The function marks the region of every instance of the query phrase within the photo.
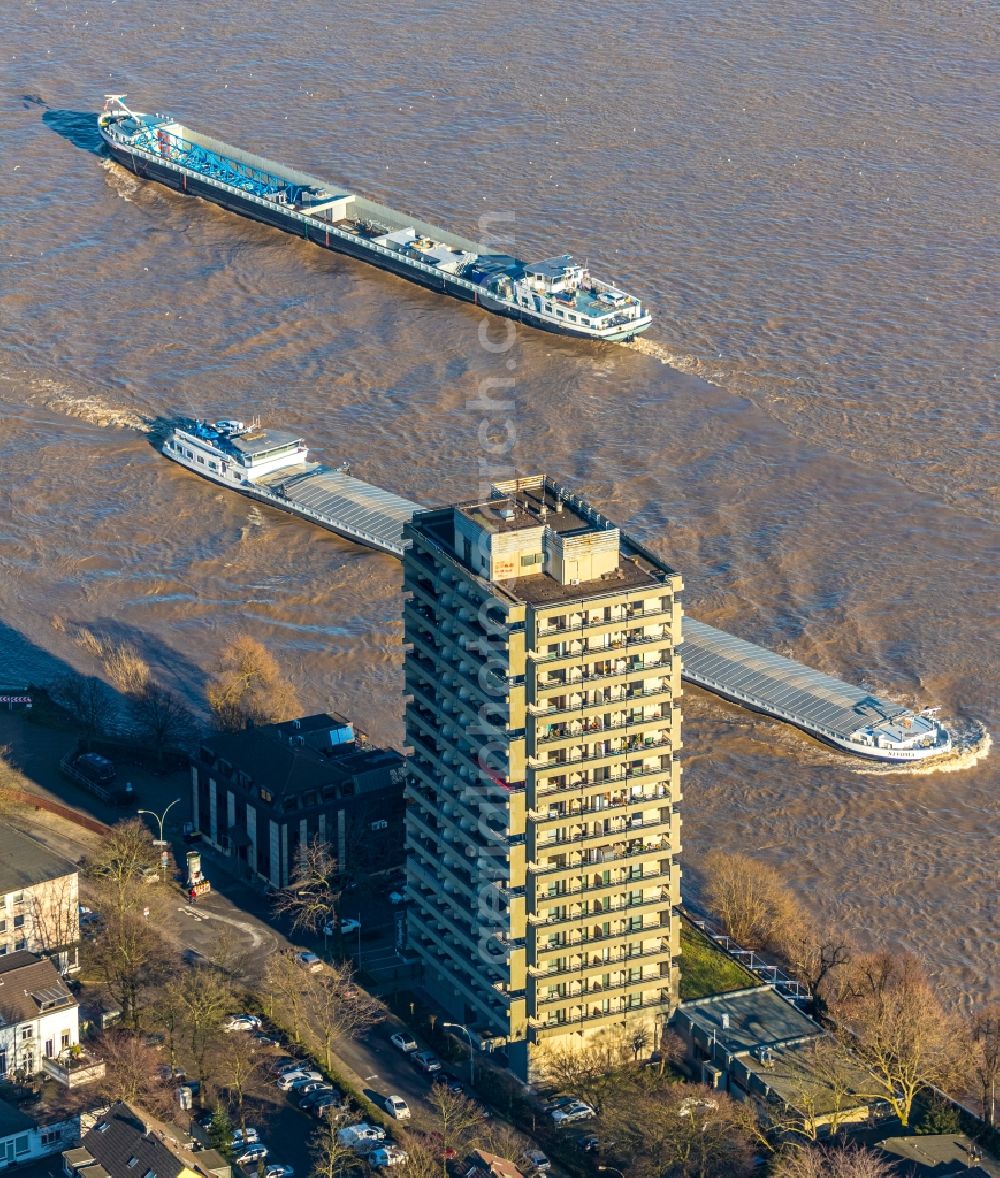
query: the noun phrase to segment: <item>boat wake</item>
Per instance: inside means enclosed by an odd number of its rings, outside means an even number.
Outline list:
[[[894,775],[925,776],[937,773],[948,773],[968,770],[984,760],[989,754],[992,744],[991,735],[983,726],[973,722],[964,730],[959,730],[949,724],[949,728],[953,735],[953,750],[941,756],[914,763],[888,764],[852,768],[853,773],[868,776],[889,776]]]
[[[152,431],[153,422],[136,411],[125,407],[110,405],[95,394],[81,395],[70,392],[57,382],[41,379],[34,382],[36,389],[41,390],[41,395],[35,398],[45,408],[96,426],[126,429],[148,434]]]
[[[716,387],[724,387],[725,373],[713,368],[703,360],[695,356],[675,353],[663,345],[643,336],[624,344],[629,350],[636,351],[678,371],[697,377]]]
[[[140,182],[126,169],[108,156],[102,162],[102,167],[107,175],[109,184],[121,199],[131,202],[135,194],[140,189]]]

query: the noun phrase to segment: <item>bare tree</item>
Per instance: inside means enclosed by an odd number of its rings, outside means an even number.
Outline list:
[[[855,1145],[849,1145],[842,1148],[820,1150],[808,1147],[795,1147],[785,1151],[776,1161],[771,1171],[772,1178],[892,1178],[897,1172],[890,1160],[879,1155],[868,1149]]]
[[[663,1085],[645,1092],[612,1090],[602,1110],[602,1125],[608,1136],[616,1142],[616,1153],[625,1160],[624,1170],[633,1178],[744,1178],[753,1172],[755,1149],[764,1146],[753,1105],[734,1102],[728,1095],[693,1084],[677,1083]]]
[[[706,878],[706,898],[710,907],[719,917],[729,935],[742,945],[755,948],[775,947],[776,936],[787,938],[805,923],[801,907],[775,868],[745,855],[718,851],[709,852],[703,861]]]
[[[433,1084],[430,1101],[432,1107],[430,1137],[439,1153],[442,1178],[447,1178],[447,1160],[453,1151],[457,1154],[466,1148],[472,1140],[478,1136],[485,1122],[483,1111],[475,1102],[460,1092],[454,1092],[445,1084]]]
[[[859,957],[853,963],[848,984],[835,1011],[857,1038],[852,1040],[876,1084],[868,1095],[886,1100],[905,1127],[909,1125],[914,1097],[927,1086],[947,1087],[956,1077],[962,1032],[955,1017],[945,1010],[915,957],[880,952]]]
[[[237,1031],[227,1034],[219,1052],[219,1081],[229,1094],[236,1107],[236,1114],[241,1129],[246,1133],[246,1099],[262,1093],[266,1057],[259,1043],[247,1033]]]
[[[116,823],[84,866],[101,922],[91,950],[92,959],[113,999],[119,1006],[125,1019],[138,1028],[142,994],[155,986],[168,969],[168,948],[164,939],[166,896],[161,886],[151,887],[144,882],[144,872],[159,867],[160,855],[146,826],[137,817]]]
[[[546,1044],[537,1055],[537,1067],[546,1084],[563,1091],[572,1092],[598,1105],[608,1089],[623,1084],[625,1072],[634,1071],[633,1044],[630,1031],[621,1027],[613,1027],[600,1033],[578,1047],[553,1047]]]
[[[227,644],[221,655],[218,669],[208,688],[208,699],[217,726],[225,731],[239,731],[251,724],[259,724],[288,719],[299,713],[300,707],[296,692],[290,681],[283,676],[275,659],[260,642],[248,635],[238,635]]]
[[[324,1119],[311,1141],[312,1165],[311,1178],[338,1178],[343,1174],[354,1170],[358,1164],[358,1156],[351,1148],[339,1141],[337,1120],[330,1117]]]
[[[335,1050],[338,1043],[358,1036],[382,1019],[385,1011],[378,1001],[354,983],[352,968],[348,963],[329,967],[319,972],[300,975],[308,1040],[328,1070],[333,1068]]]
[[[267,959],[258,993],[268,1019],[288,1033],[295,1044],[301,1044],[307,1023],[307,1007],[302,988],[303,972],[295,962],[293,954],[289,952],[278,952],[270,955]]]
[[[120,1101],[139,1104],[157,1116],[171,1116],[176,1104],[176,1096],[170,1084],[164,1084],[159,1077],[161,1059],[155,1048],[146,1044],[141,1036],[125,1030],[105,1031],[94,1046],[95,1054],[105,1062],[105,1072],[99,1084],[101,1096],[110,1103]]]
[[[984,1111],[986,1121],[991,1127],[996,1125],[996,1093],[1000,1072],[1000,1004],[990,1004],[974,1014],[971,1025],[971,1037],[973,1045],[973,1077]]]
[[[850,1114],[865,1099],[857,1094],[867,1087],[868,1076],[857,1059],[848,1052],[842,1043],[832,1036],[820,1036],[808,1045],[804,1045],[796,1057],[800,1068],[788,1079],[787,1106],[767,1105],[767,1118],[771,1131],[784,1137],[801,1136],[810,1141],[818,1141],[824,1132],[834,1135],[844,1126]]]
[[[74,673],[68,673],[59,677],[51,684],[50,694],[79,724],[87,735],[104,733],[109,715],[114,715],[114,703],[112,694],[101,680],[91,676],[85,676]]]
[[[340,894],[331,883],[337,871],[337,863],[329,843],[316,837],[301,845],[298,860],[294,867],[290,884],[273,895],[273,906],[276,914],[290,920],[293,931],[303,931],[316,935],[334,918],[335,906]]]
[[[184,747],[191,741],[196,731],[196,724],[190,711],[177,695],[149,680],[130,697],[130,710],[138,731],[156,751],[161,765],[167,749]]]
[[[180,1015],[181,1025],[195,1069],[196,1077],[203,1089],[209,1074],[209,1063],[224,1034],[223,1025],[226,1016],[236,1004],[234,990],[220,972],[212,968],[199,968],[193,977],[185,974],[172,980],[166,988]]]
[[[132,644],[125,642],[115,643],[104,637],[97,637],[101,647],[101,660],[105,673],[112,685],[125,696],[137,696],[147,689],[151,681],[151,675],[149,665]]]
[[[63,970],[74,964],[80,938],[78,873],[74,869],[65,875],[41,882],[32,887],[28,893],[31,929],[30,943],[34,951],[56,958]]]

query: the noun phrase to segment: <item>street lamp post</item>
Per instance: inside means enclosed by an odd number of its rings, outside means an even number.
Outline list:
[[[475,1049],[471,1033],[466,1025],[460,1023],[450,1022],[443,1022],[443,1028],[461,1030],[467,1038],[469,1048],[470,1078],[470,1086],[474,1087],[475,1083],[475,1062],[474,1053]]]
[[[180,802],[181,798],[177,798],[167,805],[161,814],[157,814],[154,810],[138,809],[136,813],[151,816],[157,821],[159,828],[159,838],[154,841],[156,846],[163,847],[168,845],[164,837],[164,826],[167,814],[172,807]],[[161,876],[165,879],[165,865],[163,861],[163,855],[161,851]]]

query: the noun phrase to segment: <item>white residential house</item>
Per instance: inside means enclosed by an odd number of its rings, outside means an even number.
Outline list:
[[[78,1140],[80,1133],[80,1113],[62,1113],[39,1120],[6,1102],[0,1101],[0,1171],[61,1152]]]
[[[75,865],[51,851],[36,839],[0,822],[0,957],[22,951],[44,954],[52,959],[62,974],[74,973],[79,969],[79,873]]]
[[[44,1069],[44,1060],[55,1062],[68,1057],[79,1042],[79,1008],[76,999],[50,960],[26,951],[18,951],[0,957],[0,1076],[23,1074],[32,1075]]]

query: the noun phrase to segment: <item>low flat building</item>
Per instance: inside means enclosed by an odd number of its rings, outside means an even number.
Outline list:
[[[35,839],[4,823],[0,823],[0,957],[21,951],[43,954],[51,958],[62,974],[72,973],[79,969],[79,874],[76,865],[51,851]]]
[[[825,1030],[767,985],[683,1002],[674,1014],[673,1026],[685,1044],[685,1065],[692,1077],[741,1100],[754,1099],[769,1106],[776,1121],[805,1126],[811,1135],[820,1136],[851,1123],[869,1120],[874,1099],[862,1094],[871,1090],[872,1081],[855,1059],[845,1052]]]
[[[989,1153],[964,1133],[947,1133],[887,1138],[877,1143],[877,1148],[885,1153],[894,1164],[900,1178],[973,1178],[1000,1178],[1000,1159]]]
[[[5,1101],[0,1101],[0,1171],[15,1166],[20,1166],[58,1153],[77,1140],[80,1130],[80,1114],[66,1111],[35,1110],[30,1114]]]
[[[66,1058],[79,1043],[79,1005],[50,960],[22,950],[0,958],[0,1076],[30,1076],[44,1070],[44,1062]]]
[[[405,758],[393,750],[366,746],[349,721],[337,715],[322,714],[233,733],[221,733],[203,743],[192,769],[194,821],[208,843],[246,865],[247,871],[280,888],[289,884],[301,848],[317,838],[329,844],[342,872],[360,866],[369,872],[399,867],[403,860]]]

